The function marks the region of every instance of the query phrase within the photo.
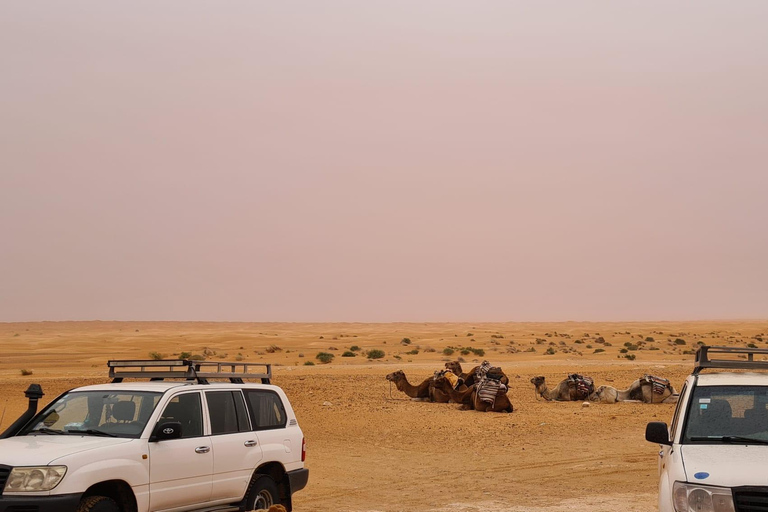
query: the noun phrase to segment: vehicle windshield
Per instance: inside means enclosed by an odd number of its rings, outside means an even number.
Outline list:
[[[76,391],[65,394],[52,403],[36,416],[31,423],[20,435],[82,435],[139,438],[160,398],[161,392],[122,391]]]
[[[698,386],[694,390],[689,407],[689,412],[682,443],[709,444],[731,443],[736,444],[768,444],[768,386]]]

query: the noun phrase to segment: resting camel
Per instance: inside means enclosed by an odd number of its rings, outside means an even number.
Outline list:
[[[430,385],[432,382],[433,378],[429,377],[422,382],[417,387],[408,382],[404,372],[401,370],[386,375],[386,379],[391,382],[394,382],[398,390],[415,400],[430,400]]]
[[[461,365],[459,361],[451,361],[445,363],[445,368],[451,371],[462,379],[467,386],[471,386],[475,381],[475,376],[479,366],[474,366],[468,373],[464,373]],[[502,371],[502,377],[499,381],[508,386],[509,382],[509,378]]]
[[[560,382],[554,390],[549,390],[544,376],[535,376],[530,381],[535,387],[536,392],[546,400],[563,401],[575,401],[586,400],[593,394],[583,392],[578,389],[573,380],[567,378]]]
[[[668,382],[662,393],[658,393],[654,392],[652,381],[645,377],[634,381],[626,390],[619,390],[610,386],[600,386],[593,395],[590,396],[590,400],[603,403],[615,403],[621,401],[636,401],[644,403],[675,403],[679,400],[679,395],[675,390],[673,386]]]
[[[462,404],[462,409],[473,409],[482,412],[513,412],[513,407],[506,394],[506,390],[498,392],[493,403],[493,404],[481,400],[477,392],[477,383],[470,386],[463,390],[458,391],[453,389],[449,381],[443,375],[435,378],[434,383],[435,387],[440,389],[450,397],[452,401]]]

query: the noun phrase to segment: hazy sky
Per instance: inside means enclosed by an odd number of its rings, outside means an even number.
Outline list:
[[[558,320],[628,320],[768,318],[768,2],[407,1],[69,2],[16,0],[0,2],[0,321],[87,319],[299,321]]]

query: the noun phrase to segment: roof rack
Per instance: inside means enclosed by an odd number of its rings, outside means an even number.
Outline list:
[[[208,379],[227,379],[233,383],[243,383],[245,379],[260,379],[262,384],[271,384],[271,364],[258,363],[212,362],[184,360],[111,360],[106,364],[109,368],[109,376],[114,384],[122,382],[124,378],[147,379],[151,381],[161,381],[167,379],[181,379],[195,381],[201,384],[208,384]],[[250,372],[249,367],[265,367],[265,372],[261,373]]]
[[[707,368],[728,369],[768,370],[768,361],[755,361],[754,355],[764,355],[768,356],[768,349],[752,348],[709,346],[703,345],[696,352],[693,374],[698,374],[702,370]],[[716,355],[728,355],[733,356],[746,355],[746,360],[729,358],[724,359],[718,358],[711,358],[709,354]]]

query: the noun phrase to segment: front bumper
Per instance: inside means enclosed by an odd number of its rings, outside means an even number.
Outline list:
[[[303,489],[307,484],[308,480],[309,470],[305,468],[300,470],[289,471],[287,474],[289,480],[290,490],[291,494]]]
[[[68,494],[64,495],[40,496],[14,496],[0,495],[0,512],[75,512],[80,502],[81,494]]]

